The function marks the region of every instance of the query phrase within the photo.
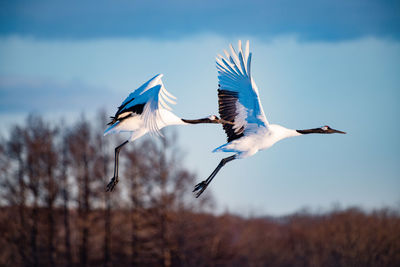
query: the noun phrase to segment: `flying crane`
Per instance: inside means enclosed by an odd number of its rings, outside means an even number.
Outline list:
[[[106,191],[112,191],[115,187],[119,180],[118,174],[119,160],[119,152],[124,145],[137,139],[148,133],[158,135],[162,135],[160,131],[164,127],[172,125],[186,125],[204,123],[220,123],[224,122],[214,115],[204,118],[192,120],[184,119],[178,117],[172,112],[168,104],[175,104],[175,97],[167,91],[162,81],[163,74],[158,74],[145,83],[129,95],[118,108],[110,123],[108,123],[109,127],[105,130],[104,135],[122,132],[131,132],[130,138],[115,148],[114,174],[111,180],[107,186]]]
[[[241,159],[249,157],[255,154],[259,151],[266,149],[283,139],[291,137],[314,133],[323,134],[327,134],[338,133],[345,134],[345,132],[333,129],[326,125],[319,128],[300,130],[289,129],[276,124],[270,124],[267,120],[262,107],[259,97],[259,91],[251,75],[251,58],[252,54],[249,51],[249,41],[247,41],[244,51],[242,49],[241,41],[238,42],[238,55],[231,44],[230,46],[231,54],[224,50],[226,58],[220,55],[217,56],[216,62],[218,73],[218,98],[219,112],[221,119],[228,122],[223,124],[223,128],[227,136],[227,143],[213,150],[213,152],[232,152],[236,154],[222,159],[216,168],[207,179],[197,184],[193,191],[198,198],[204,191],[222,167],[227,163],[236,159]]]

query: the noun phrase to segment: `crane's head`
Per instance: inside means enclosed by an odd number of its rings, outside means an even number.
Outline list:
[[[218,117],[214,115],[209,116],[207,119],[209,119],[210,123],[228,124],[229,124],[233,125],[234,123],[229,121],[223,120],[221,117],[221,119]]]
[[[341,131],[334,129],[330,128],[330,127],[326,125],[324,126],[323,126],[320,128],[322,132],[321,133],[327,134],[338,133],[342,134],[346,134],[346,132]]]
[[[304,130],[295,130],[299,133],[304,134],[316,133],[323,134],[330,134],[335,133],[346,134],[346,132],[340,131],[332,128],[326,125],[319,128],[308,129]]]
[[[212,115],[207,118],[211,121],[215,121],[219,119],[217,116],[213,115]]]

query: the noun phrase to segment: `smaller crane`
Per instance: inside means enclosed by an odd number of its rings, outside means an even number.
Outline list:
[[[168,103],[175,104],[174,99],[176,99],[172,94],[167,91],[162,81],[162,74],[158,74],[145,83],[129,95],[122,103],[119,107],[115,115],[111,117],[112,121],[108,123],[109,127],[105,130],[104,135],[122,132],[131,132],[130,138],[115,148],[115,155],[114,174],[111,180],[107,186],[106,191],[112,191],[118,182],[119,152],[124,145],[137,139],[148,133],[162,135],[160,131],[164,127],[172,125],[186,125],[204,123],[224,123],[218,117],[213,115],[208,117],[194,120],[182,119],[172,113]]]

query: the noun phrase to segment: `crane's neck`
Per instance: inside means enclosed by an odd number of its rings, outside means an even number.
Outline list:
[[[264,145],[265,147],[269,147],[279,141],[283,139],[296,136],[300,136],[306,134],[316,133],[323,134],[336,133],[340,133],[345,134],[345,132],[340,131],[329,128],[329,126],[325,126],[320,128],[307,129],[301,130],[297,130],[289,129],[279,125],[275,124],[270,124],[266,133],[268,137],[269,138],[265,138],[266,142]]]
[[[207,118],[193,119],[195,120],[184,119],[180,119],[186,124],[193,124],[210,123],[221,123],[215,119],[210,117],[206,117]]]
[[[295,131],[302,135],[305,134],[310,134],[314,133],[323,134],[327,132],[325,132],[320,128],[311,128],[313,129],[309,129],[297,130]]]
[[[162,119],[165,124],[165,126],[174,125],[188,125],[192,124],[211,123],[221,123],[220,119],[219,119],[215,116],[210,116],[205,118],[195,119],[184,119],[180,118],[171,112],[166,110],[163,110],[162,115]]]
[[[312,133],[319,134],[324,134],[329,133],[328,131],[323,129],[324,128],[316,128],[299,130],[289,129],[279,125],[273,124],[272,124],[268,127],[273,138],[271,139],[277,142],[283,139],[296,136],[300,136],[306,134],[314,134]],[[337,131],[337,132],[344,133],[344,132]]]
[[[268,127],[275,137],[279,140],[281,140],[287,138],[296,136],[300,136],[301,134],[295,130],[286,128],[280,125],[274,124],[270,124],[269,127]]]

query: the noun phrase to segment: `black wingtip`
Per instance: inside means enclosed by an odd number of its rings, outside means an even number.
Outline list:
[[[110,116],[111,122],[107,123],[107,125],[113,125],[116,121],[115,117],[114,116]]]

